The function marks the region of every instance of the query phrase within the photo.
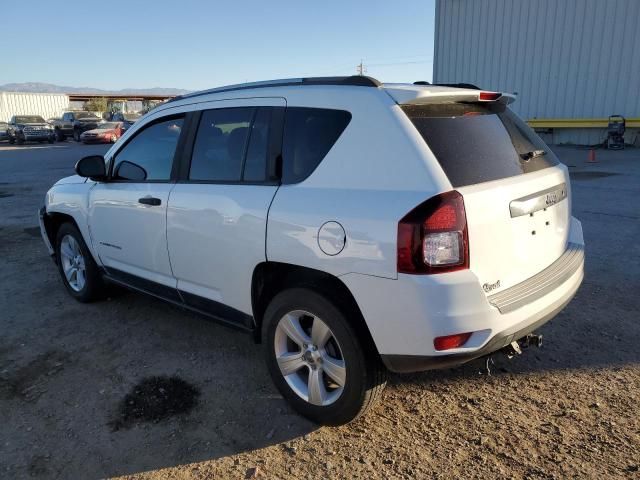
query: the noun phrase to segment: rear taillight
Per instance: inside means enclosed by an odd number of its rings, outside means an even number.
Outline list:
[[[407,214],[398,224],[397,267],[399,273],[418,274],[429,274],[449,272],[469,268],[469,251],[466,216],[462,195],[455,191],[451,191],[433,197],[420,205]]]

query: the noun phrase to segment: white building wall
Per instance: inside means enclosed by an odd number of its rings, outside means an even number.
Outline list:
[[[62,94],[36,93],[0,92],[0,121],[8,121],[14,115],[39,115],[45,119],[61,116],[63,112],[69,109],[69,96]]]
[[[612,114],[620,114],[626,117],[640,118],[640,0],[436,0],[434,83],[468,82],[487,89],[519,93],[513,109],[525,119],[542,118],[605,118]],[[552,142],[558,143],[596,144],[606,137],[606,130],[592,129],[567,130],[556,129]],[[639,132],[627,129],[626,141],[632,142]]]

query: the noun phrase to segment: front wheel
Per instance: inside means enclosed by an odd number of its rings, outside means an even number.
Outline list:
[[[345,424],[361,416],[374,404],[386,385],[386,372],[377,355],[368,352],[360,337],[347,319],[347,313],[323,296],[311,290],[300,288],[294,288],[280,293],[272,301],[266,310],[264,318],[265,324],[264,336],[268,368],[274,382],[281,393],[299,413],[317,423],[331,425]]]
[[[58,230],[56,238],[56,255],[60,275],[69,293],[77,300],[84,303],[93,301],[102,297],[105,291],[103,281],[99,269],[85,243],[79,230],[72,223],[64,223]]]

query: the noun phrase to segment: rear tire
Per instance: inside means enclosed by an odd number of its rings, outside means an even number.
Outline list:
[[[346,312],[322,295],[306,288],[292,288],[279,293],[267,307],[264,317],[263,340],[268,368],[276,387],[298,413],[319,424],[340,425],[353,421],[369,410],[380,396],[386,384],[386,371],[377,354],[370,353],[348,320]],[[289,372],[285,375],[282,368]]]
[[[63,223],[57,231],[55,250],[59,273],[67,290],[71,296],[80,302],[87,303],[103,298],[106,292],[101,273],[79,231],[76,226],[70,223]]]

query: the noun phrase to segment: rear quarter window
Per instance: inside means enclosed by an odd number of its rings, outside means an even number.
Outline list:
[[[453,104],[407,105],[401,108],[410,119],[431,150],[454,187],[460,187],[529,173],[553,166],[559,163],[555,155],[525,122],[502,104],[457,103]]]
[[[313,172],[336,142],[351,120],[351,115],[348,111],[326,109],[293,107],[287,107],[285,116],[282,153],[283,159],[282,183],[288,184],[301,182]]]

